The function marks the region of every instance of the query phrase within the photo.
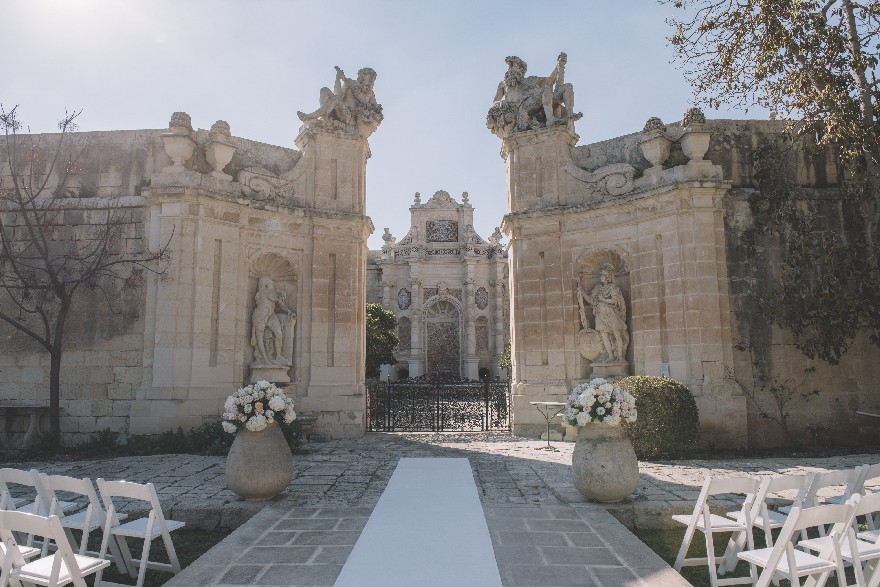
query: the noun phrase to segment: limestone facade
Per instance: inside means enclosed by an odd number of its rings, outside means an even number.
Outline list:
[[[858,340],[840,366],[812,362],[801,356],[785,333],[770,327],[754,329],[755,314],[745,285],[767,276],[737,256],[737,234],[752,221],[741,190],[753,190],[749,156],[762,139],[783,132],[783,122],[707,121],[698,109],[688,110],[681,124],[666,126],[656,117],[648,121],[642,132],[590,145],[578,146],[574,115],[565,102],[574,100],[570,87],[561,87],[564,56],[548,78],[524,77],[525,65],[519,58],[507,58],[509,68],[487,117],[487,127],[502,140],[502,155],[507,171],[507,210],[502,229],[509,238],[514,433],[537,436],[545,421],[528,401],[561,401],[572,387],[592,377],[642,374],[670,376],[687,384],[697,397],[704,441],[715,445],[736,446],[772,444],[773,428],[733,380],[754,381],[752,364],[740,349],[744,340],[765,349],[765,367],[785,379],[815,365],[817,372],[794,379],[799,384],[827,388],[808,405],[793,404],[791,423],[803,431],[813,425],[842,432],[856,425],[855,408],[876,404],[867,383],[878,376],[878,348]],[[611,268],[625,301],[629,345],[624,362],[618,368],[595,360],[603,348],[589,326],[595,320],[581,293],[595,289],[602,266]],[[804,185],[828,186],[840,181],[832,153],[801,154],[796,180]]]
[[[298,414],[316,416],[315,431],[333,437],[355,437],[364,433],[365,275],[368,236],[374,229],[365,212],[365,172],[370,153],[367,137],[381,122],[381,109],[372,95],[372,77],[352,81],[339,72],[333,100],[347,105],[344,112],[328,103],[306,121],[295,140],[298,150],[268,145],[232,136],[228,124],[219,120],[209,131],[192,129],[188,114],[175,113],[167,130],[74,133],[67,138],[68,153],[81,153],[78,168],[58,194],[59,177],[51,177],[47,189],[64,199],[65,223],[71,231],[102,221],[92,210],[113,205],[125,220],[120,246],[159,248],[167,244],[171,259],[162,276],[146,272],[138,287],[119,294],[110,307],[98,291],[85,292],[76,299],[68,327],[68,342],[62,363],[61,424],[66,443],[84,440],[93,432],[106,429],[134,434],[152,434],[179,427],[187,429],[219,418],[226,396],[256,375],[284,384],[295,398]],[[0,353],[0,398],[4,402],[47,401],[48,363],[44,352],[23,334],[3,326],[4,351]],[[262,374],[255,371],[267,361],[256,360],[252,324],[257,286],[271,282],[277,298],[285,301],[289,312],[265,306],[290,327],[284,341],[275,341],[269,327],[263,333],[272,350],[280,342],[283,358]],[[31,137],[45,145],[57,144],[58,135]],[[9,166],[1,160],[5,183],[11,180]],[[263,322],[275,319],[264,311]]]
[[[473,228],[474,209],[465,191],[460,204],[445,191],[438,191],[423,204],[417,192],[411,210],[411,227],[399,242],[386,227],[381,251],[371,251],[367,272],[368,300],[380,303],[397,317],[400,343],[396,352],[397,364],[383,369],[383,377],[415,377],[428,373],[440,373],[474,379],[484,376],[501,376],[497,361],[509,337],[507,256],[499,228],[485,241]]]

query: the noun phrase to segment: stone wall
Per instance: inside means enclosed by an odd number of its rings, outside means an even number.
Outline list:
[[[147,273],[140,288],[122,293],[112,301],[119,314],[111,313],[98,292],[82,292],[69,325],[62,374],[62,426],[66,442],[80,442],[90,433],[108,428],[134,434],[153,434],[180,426],[188,428],[219,417],[225,397],[252,377],[251,317],[258,277],[271,276],[297,316],[292,348],[292,365],[280,368],[300,414],[317,416],[315,431],[337,438],[363,434],[365,403],[363,385],[366,240],[374,228],[365,214],[364,172],[369,150],[365,137],[305,125],[297,139],[299,150],[267,145],[231,136],[218,121],[210,132],[179,127],[170,129],[69,134],[66,154],[81,153],[76,172],[62,185],[52,176],[46,190],[67,197],[64,230],[101,220],[94,215],[101,199],[123,204],[126,222],[120,246],[169,247],[170,263],[161,277]],[[0,354],[0,401],[47,401],[48,359],[26,336],[0,324],[5,349]],[[169,139],[191,146],[189,155],[174,161]],[[235,152],[230,159],[216,163],[221,143]],[[57,134],[23,138],[54,146]],[[5,182],[9,180],[9,167],[0,160]]]

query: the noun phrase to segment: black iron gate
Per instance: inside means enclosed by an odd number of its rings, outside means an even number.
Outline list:
[[[509,428],[509,404],[510,388],[509,381],[493,380],[476,381],[442,374],[428,374],[419,377],[397,381],[376,381],[367,385],[367,414],[370,431],[472,431],[505,430]]]

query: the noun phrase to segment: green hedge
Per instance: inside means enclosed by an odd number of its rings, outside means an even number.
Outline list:
[[[639,459],[672,458],[684,456],[690,447],[697,439],[699,427],[699,417],[697,405],[689,388],[675,379],[646,376],[632,376],[620,380],[618,384],[635,396],[638,418],[636,422],[624,424]]]

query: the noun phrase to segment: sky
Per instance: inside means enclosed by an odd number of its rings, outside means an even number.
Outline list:
[[[371,66],[378,74],[374,90],[386,118],[370,139],[372,157],[367,164],[367,211],[376,228],[369,241],[370,249],[379,249],[384,226],[400,239],[408,232],[413,195],[420,191],[423,202],[438,190],[446,190],[459,202],[463,191],[469,193],[477,233],[486,238],[505,214],[506,181],[499,139],[486,130],[485,116],[506,68],[504,57],[515,54],[527,62],[530,75],[550,75],[559,52],[567,52],[566,81],[574,85],[575,109],[585,115],[575,126],[582,145],[639,131],[651,115],[675,123],[695,98],[673,60],[673,52],[666,39],[672,32],[665,20],[675,9],[652,0],[557,0],[553,2],[506,0],[361,0],[2,0],[5,69],[0,86],[0,101],[7,109],[18,104],[20,118],[35,132],[53,132],[65,110],[82,109],[78,130],[166,129],[172,111],[189,112],[194,127],[208,129],[218,118],[228,121],[235,136],[292,148],[300,125],[295,112],[317,109],[320,87],[333,85],[336,64],[352,79],[360,67]],[[708,118],[766,118],[766,112],[706,111]]]

